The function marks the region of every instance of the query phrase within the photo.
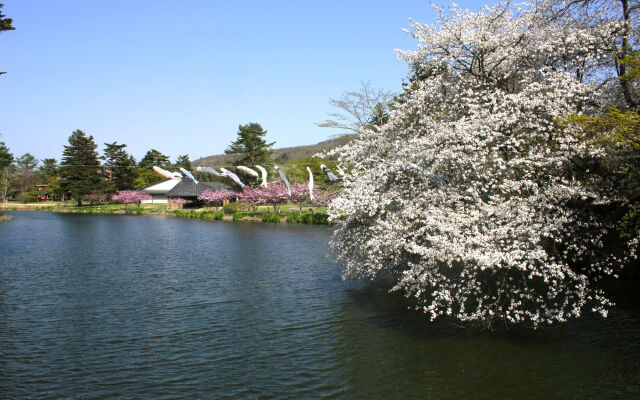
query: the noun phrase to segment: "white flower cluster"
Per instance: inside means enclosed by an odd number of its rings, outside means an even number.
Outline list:
[[[363,129],[355,140],[333,152],[350,170],[341,196],[332,202],[329,214],[338,224],[331,245],[345,264],[344,277],[374,277],[385,271],[396,277],[395,289],[417,298],[421,309],[434,319],[442,315],[489,325],[498,319],[535,326],[579,316],[587,306],[605,316],[611,303],[591,281],[616,272],[621,261],[607,255],[605,237],[611,227],[595,214],[595,205],[605,205],[614,200],[584,185],[572,170],[573,160],[597,156],[597,148],[560,128],[558,121],[594,106],[593,100],[607,97],[594,79],[585,79],[587,66],[598,67],[608,53],[601,50],[612,43],[616,24],[607,22],[581,29],[550,23],[534,9],[502,3],[475,13],[453,9],[450,16],[441,15],[437,27],[411,23],[420,48],[399,54],[414,67],[434,72],[416,81],[381,129]]]

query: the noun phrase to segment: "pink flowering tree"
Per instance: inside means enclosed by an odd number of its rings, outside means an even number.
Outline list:
[[[84,198],[89,201],[90,205],[91,206],[92,206],[96,203],[105,202],[107,199],[106,195],[95,193],[84,196]]]
[[[291,196],[283,182],[269,184],[267,187],[245,187],[239,195],[239,199],[244,203],[249,205],[254,208],[260,205],[269,205],[273,206],[276,212],[279,212],[279,208],[282,204],[291,203],[299,203],[308,199],[309,195],[307,185],[299,183],[291,184]]]
[[[183,205],[192,203],[192,200],[185,199],[183,198],[171,198],[172,202],[177,204],[181,204]]]
[[[329,206],[332,200],[338,197],[340,193],[326,190],[318,189],[314,189],[314,198],[311,202],[312,206],[323,207]]]
[[[198,200],[211,204],[221,204],[225,200],[231,200],[239,196],[234,190],[224,189],[214,191],[207,189],[199,196],[198,195]]]
[[[128,190],[117,191],[117,194],[113,195],[112,200],[116,202],[125,204],[126,207],[129,204],[135,203],[139,206],[142,201],[147,200],[151,200],[152,196],[148,194],[140,192]]]

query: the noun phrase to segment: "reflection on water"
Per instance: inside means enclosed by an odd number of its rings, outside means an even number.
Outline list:
[[[329,230],[323,227],[195,221],[149,216],[84,216],[16,212],[17,219],[0,224],[0,398],[98,398],[121,397],[173,398],[311,398],[422,398],[445,399],[472,398],[640,398],[640,305],[627,287],[621,290],[619,305],[605,321],[591,315],[563,326],[537,331],[475,332],[444,322],[431,324],[400,295],[387,293],[385,288],[369,282],[341,282],[338,266],[326,256]]]

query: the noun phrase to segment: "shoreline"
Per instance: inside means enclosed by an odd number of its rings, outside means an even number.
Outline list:
[[[0,212],[21,211],[41,211],[61,213],[101,215],[157,215],[180,218],[223,221],[230,222],[290,223],[312,225],[329,225],[327,213],[276,213],[236,212],[232,214],[226,214],[216,208],[209,209],[205,208],[196,209],[169,210],[156,206],[143,205],[139,207],[126,207],[119,205],[103,205],[91,206],[87,205],[80,207],[48,203],[0,203]],[[0,221],[6,220],[13,218],[5,215],[0,217]]]

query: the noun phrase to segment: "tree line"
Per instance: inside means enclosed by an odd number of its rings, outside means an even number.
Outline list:
[[[47,157],[40,162],[29,152],[16,159],[4,142],[0,142],[0,200],[5,201],[11,198],[24,201],[28,201],[38,194],[34,189],[37,184],[46,185],[49,193],[56,195],[70,192],[81,205],[82,197],[93,193],[109,195],[121,190],[140,189],[164,179],[152,170],[153,165],[168,169],[184,168],[190,170],[192,166],[188,155],[180,155],[173,164],[169,157],[154,149],[150,149],[138,163],[126,149],[127,145],[116,142],[106,143],[101,156],[98,152],[93,136],[88,136],[81,130],[76,130],[70,135],[68,145],[65,145],[61,161]]]

